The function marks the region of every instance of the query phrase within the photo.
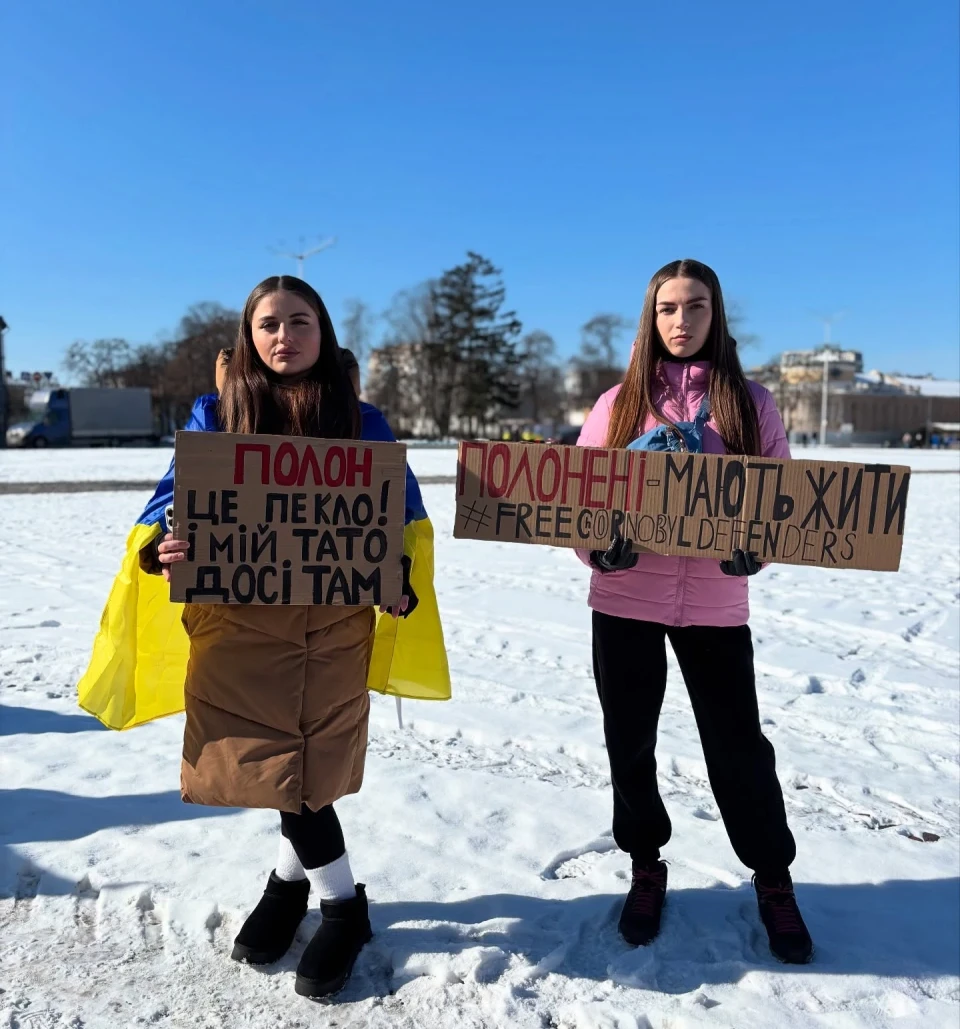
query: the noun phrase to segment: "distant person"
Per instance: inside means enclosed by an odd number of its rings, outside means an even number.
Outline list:
[[[361,384],[359,363],[356,357],[352,351],[346,348],[341,347],[339,351],[341,366],[347,375],[358,398],[361,392]]]
[[[905,432],[902,437],[901,443],[904,448],[910,448],[912,444],[912,436],[910,432]]]
[[[334,802],[360,790],[364,773],[369,711],[368,688],[410,697],[449,698],[449,676],[432,582],[432,537],[416,479],[407,468],[404,552],[396,560],[403,587],[400,605],[380,613],[410,620],[410,629],[382,618],[380,630],[372,607],[187,604],[181,609],[167,602],[171,566],[186,559],[187,543],[171,534],[173,464],[130,537],[128,557],[114,587],[90,668],[80,684],[80,704],[116,729],[186,709],[180,792],[186,802],[217,806],[273,809],[279,812],[279,851],[262,897],[235,937],[232,958],[254,964],[275,963],[290,949],[311,897],[318,900],[323,920],[298,962],[295,992],[317,998],[336,993],[347,981],[358,953],[372,935],[365,886],[355,883]],[[186,429],[385,441],[395,439],[380,411],[360,402],[341,363],[334,329],[321,298],[307,283],[291,276],[275,276],[260,283],[246,299],[235,349],[220,353],[217,372],[218,393],[199,397]]]
[[[938,433],[933,433],[930,438],[930,444],[932,449],[940,449],[941,445],[941,438]]]
[[[217,393],[222,392],[226,377],[226,372],[228,364],[234,352],[234,348],[225,348],[220,350],[216,361],[215,370],[215,377]]]
[[[647,945],[659,934],[668,873],[660,853],[671,837],[671,824],[658,790],[655,755],[658,722],[667,682],[666,640],[676,655],[691,700],[714,795],[736,855],[752,872],[760,913],[773,953],[783,962],[804,963],[812,958],[812,942],[797,905],[790,870],[797,851],[787,820],[772,747],[760,728],[746,579],[761,569],[754,553],[735,550],[728,562],[635,553],[630,541],[617,534],[606,551],[577,552],[593,569],[589,600],[593,613],[593,660],[613,785],[613,839],[632,859],[632,883],[619,920],[619,932],[630,945]],[[578,440],[580,446],[729,453],[777,459],[790,458],[786,434],[771,393],[745,378],[725,316],[720,284],[713,270],[690,260],[671,263],[656,273],[648,286],[637,338],[623,383],[602,396],[588,418]]]

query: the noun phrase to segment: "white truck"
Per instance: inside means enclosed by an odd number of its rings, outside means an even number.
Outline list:
[[[158,439],[152,411],[150,390],[145,388],[56,388],[32,393],[28,405],[30,420],[8,427],[6,440],[8,447],[24,447],[118,445],[125,442],[156,443]]]

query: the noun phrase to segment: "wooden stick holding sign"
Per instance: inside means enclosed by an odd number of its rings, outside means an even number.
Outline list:
[[[215,604],[390,606],[400,604],[405,500],[406,447],[398,443],[178,431],[175,444],[174,537],[190,542],[186,560],[171,565],[171,599],[179,602]]]
[[[461,442],[458,456],[456,538],[569,547],[586,550],[605,549],[616,530],[648,553],[727,560],[735,549],[754,552],[760,561],[894,572],[899,568],[910,474],[909,467],[819,460],[781,460],[752,457],[483,442]]]

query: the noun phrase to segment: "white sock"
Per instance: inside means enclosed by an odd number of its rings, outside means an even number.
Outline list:
[[[290,882],[303,880],[306,876],[305,871],[294,850],[293,846],[285,836],[281,835],[276,862],[275,873],[279,879]]]
[[[305,870],[305,874],[311,885],[311,896],[316,899],[335,902],[353,899],[356,895],[356,888],[348,856],[345,852],[341,857],[326,865],[318,868]]]

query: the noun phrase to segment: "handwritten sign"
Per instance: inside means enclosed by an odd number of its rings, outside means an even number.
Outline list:
[[[219,433],[178,432],[175,441],[174,536],[190,543],[186,561],[171,566],[171,600],[187,603],[289,605],[391,605],[401,600],[406,453],[404,444]]]
[[[463,442],[458,451],[456,538],[604,550],[617,529],[641,549],[653,553],[723,560],[736,549],[754,552],[760,561],[855,569],[898,570],[901,552],[910,474],[908,467],[875,464],[619,450],[515,443]]]

